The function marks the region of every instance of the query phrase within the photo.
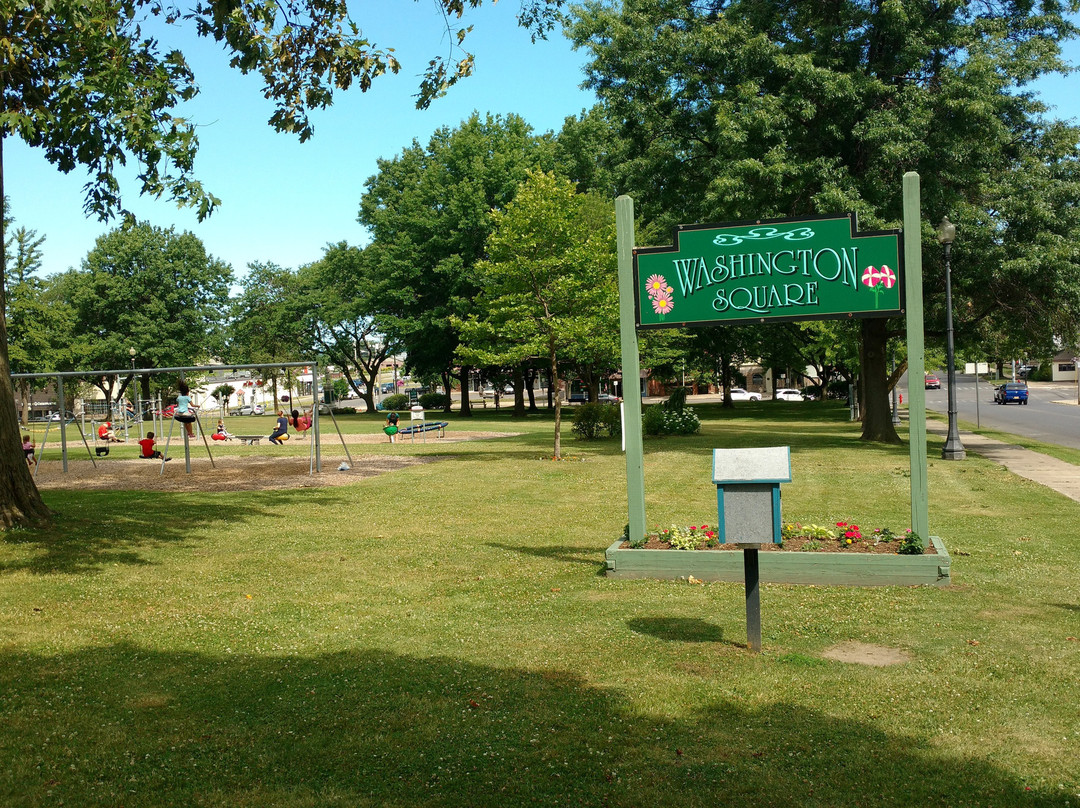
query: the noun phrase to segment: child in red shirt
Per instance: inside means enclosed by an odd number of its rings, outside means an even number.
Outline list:
[[[138,442],[141,448],[141,457],[147,459],[162,459],[162,453],[154,448],[156,444],[154,432],[148,432],[146,437]],[[167,463],[172,458],[165,458]]]

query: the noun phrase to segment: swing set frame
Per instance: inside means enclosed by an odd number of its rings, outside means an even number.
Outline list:
[[[97,370],[61,371],[46,373],[20,373],[11,375],[11,379],[55,379],[58,401],[64,402],[64,379],[97,376],[127,376],[132,377],[165,373],[180,374],[189,373],[224,372],[246,370],[264,370],[268,368],[293,368],[312,367],[312,392],[313,396],[309,476],[322,471],[319,407],[320,391],[320,367],[316,360],[305,361],[255,364],[220,364],[159,368],[136,368],[117,370]],[[66,424],[62,417],[60,422],[61,450],[64,474],[68,472],[68,454]],[[85,433],[77,421],[72,421],[77,427],[88,456],[96,469],[97,465]],[[351,466],[353,460],[331,408],[330,416]],[[184,428],[185,464],[186,473],[191,473],[189,436]],[[197,417],[195,421],[213,468],[213,458],[200,421]],[[40,461],[51,425],[49,421],[36,458]],[[172,418],[164,456],[168,457],[168,447],[175,419]],[[35,473],[40,466],[39,461],[35,465]],[[160,474],[165,470],[163,460]]]

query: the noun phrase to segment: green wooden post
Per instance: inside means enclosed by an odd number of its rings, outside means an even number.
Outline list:
[[[925,376],[925,359],[923,313],[921,236],[920,178],[918,172],[906,172],[903,178],[903,220],[909,395],[909,438],[911,493],[911,527],[919,536],[925,548],[929,540],[927,461],[926,447],[925,388],[918,385],[918,379]]]
[[[645,499],[640,384],[640,370],[634,306],[633,253],[635,244],[633,199],[623,194],[615,200],[620,311],[620,329],[623,395],[623,433],[626,461],[629,532],[631,539],[645,536]]]

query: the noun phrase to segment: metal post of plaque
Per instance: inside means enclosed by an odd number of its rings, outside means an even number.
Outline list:
[[[743,549],[747,624],[747,644],[755,652],[761,651],[761,633],[758,549],[762,543],[771,542],[779,544],[781,540],[780,483],[791,481],[790,447],[779,447],[714,450],[713,481],[717,487],[718,519],[718,540],[724,543],[732,542]]]

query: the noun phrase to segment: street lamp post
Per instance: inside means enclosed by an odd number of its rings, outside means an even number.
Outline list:
[[[958,433],[957,418],[955,367],[952,296],[951,291],[951,268],[950,261],[952,244],[955,238],[956,227],[944,216],[938,228],[938,240],[943,245],[944,251],[946,302],[946,327],[948,414],[948,430],[945,444],[942,451],[942,458],[948,460],[964,460],[966,453]]]

